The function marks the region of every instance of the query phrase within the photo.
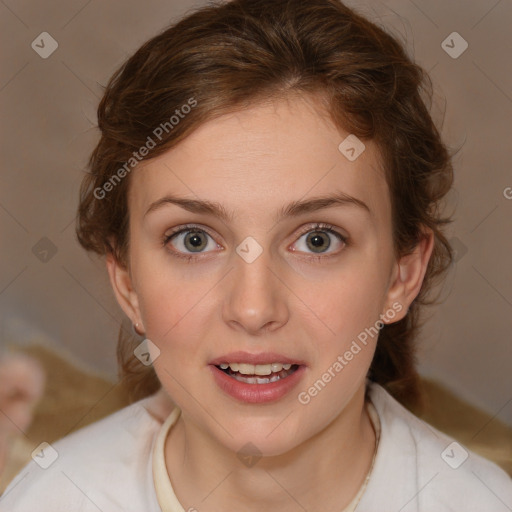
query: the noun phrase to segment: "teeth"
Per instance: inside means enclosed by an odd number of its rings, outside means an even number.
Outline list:
[[[254,365],[254,374],[257,375],[263,376],[265,375],[269,375],[273,372],[271,363],[266,365]]]
[[[241,363],[223,363],[218,366],[222,369],[225,370],[229,368],[234,372],[238,372],[244,375],[252,375],[265,376],[270,375],[273,373],[278,373],[283,370],[289,370],[293,364],[274,363],[262,365],[256,365]]]
[[[270,383],[275,382],[281,379],[278,375],[274,375],[269,378],[259,377],[251,377],[243,376],[239,374],[236,374],[232,376],[237,380],[245,383],[252,384],[266,384]]]
[[[250,364],[245,364],[241,363],[237,365],[238,367],[238,372],[245,375],[254,375],[255,373],[255,366]]]

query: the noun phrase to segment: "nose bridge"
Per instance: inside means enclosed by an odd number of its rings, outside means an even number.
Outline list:
[[[225,321],[234,325],[241,326],[246,330],[255,333],[265,327],[272,326],[276,328],[287,321],[287,309],[285,291],[279,279],[274,275],[275,269],[270,252],[250,240],[246,240],[237,247],[237,253],[233,255],[234,268],[231,273],[229,285],[224,303],[224,317]]]

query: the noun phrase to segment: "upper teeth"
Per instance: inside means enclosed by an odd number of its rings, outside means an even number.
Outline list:
[[[240,363],[224,363],[219,365],[221,369],[225,370],[229,367],[233,371],[248,375],[269,375],[274,372],[279,372],[284,369],[285,370],[289,370],[292,365],[288,364],[275,363],[262,365],[256,365]]]

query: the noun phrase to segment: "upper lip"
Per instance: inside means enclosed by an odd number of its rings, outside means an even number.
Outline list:
[[[281,354],[273,352],[252,353],[241,351],[237,351],[226,354],[211,360],[209,364],[218,366],[223,363],[241,363],[257,365],[261,365],[274,363],[293,364],[301,365],[305,364],[303,361],[296,358],[291,358]]]

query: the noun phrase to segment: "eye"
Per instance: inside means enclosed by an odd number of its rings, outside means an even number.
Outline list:
[[[162,243],[164,247],[170,245],[174,248],[171,251],[173,255],[190,261],[202,253],[209,252],[214,249],[223,247],[216,243],[208,232],[196,225],[185,225],[177,228],[172,232],[164,236]],[[314,259],[320,259],[324,257],[328,257],[333,251],[327,252],[333,244],[341,247],[348,244],[348,238],[335,230],[333,226],[326,224],[318,223],[303,233],[294,245],[298,244],[298,251],[303,252],[311,252],[319,256],[310,256]],[[297,248],[292,247],[292,251],[297,251]]]
[[[206,249],[214,249],[220,247],[206,231],[194,225],[187,225],[169,234],[165,235],[163,242],[164,247],[170,244],[174,249],[173,252],[176,256],[190,259],[194,257],[193,254],[199,254],[205,252],[210,252]]]
[[[335,230],[333,226],[325,224],[318,224],[311,228],[311,227],[303,234],[301,236],[296,243],[300,252],[311,252],[315,254],[330,254],[334,251],[327,252],[333,244],[342,247],[343,245],[347,245],[347,238],[337,231]],[[297,251],[294,247],[293,251]]]

